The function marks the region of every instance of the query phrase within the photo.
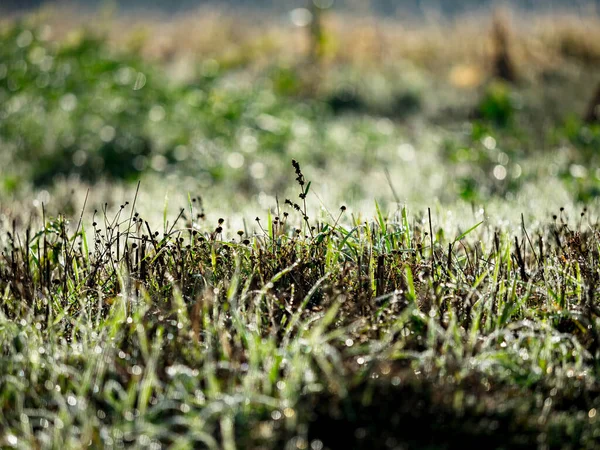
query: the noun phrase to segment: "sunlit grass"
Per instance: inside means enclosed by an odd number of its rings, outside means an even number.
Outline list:
[[[197,218],[199,200],[193,197],[180,215],[153,227],[135,211],[136,198],[120,207],[115,215],[82,213],[84,220],[59,218],[5,232],[0,327],[4,445],[27,447],[136,445],[141,447],[278,448],[290,442],[339,447],[338,437],[327,433],[326,424],[337,416],[366,447],[382,438],[411,443],[417,437],[401,432],[405,407],[391,404],[389,398],[418,395],[411,417],[446,416],[448,423],[430,422],[433,432],[425,441],[440,445],[448,438],[452,421],[468,419],[453,435],[482,440],[497,429],[509,429],[514,433],[501,439],[508,445],[545,440],[551,447],[567,440],[591,448],[595,442],[596,368],[598,312],[594,301],[597,276],[597,225],[585,213],[569,226],[562,211],[553,224],[520,230],[494,229],[483,221],[455,234],[430,222],[430,215],[418,221],[404,210],[395,215],[379,210],[375,221],[359,222],[348,217],[345,206],[324,221],[308,218],[302,198],[310,198],[310,185],[296,165],[301,198],[281,204],[278,216],[258,217],[255,227],[227,237],[219,221],[212,227]],[[391,416],[382,422],[365,420],[364,413],[372,408],[390,411]],[[428,390],[431,382],[440,387],[443,398]],[[335,412],[338,402],[356,412]],[[570,405],[570,419],[563,417],[561,405]],[[314,407],[321,397],[329,403]]]
[[[133,447],[138,448],[453,448],[469,442],[496,448],[594,448],[600,438],[596,422],[599,400],[598,218],[600,126],[580,120],[598,79],[594,19],[589,19],[590,33],[581,35],[570,18],[544,17],[525,30],[515,23],[511,43],[520,80],[513,84],[491,79],[488,48],[474,37],[490,27],[481,18],[413,28],[329,14],[323,17],[326,41],[317,70],[307,62],[307,29],[273,21],[206,12],[162,24],[143,16],[135,27],[107,16],[101,27],[70,34],[81,22],[49,13],[0,25],[0,446],[23,448]]]

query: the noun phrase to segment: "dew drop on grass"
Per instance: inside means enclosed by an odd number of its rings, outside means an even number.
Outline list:
[[[505,153],[503,152],[501,152],[498,154],[497,161],[500,165],[504,165],[504,166],[508,165],[508,164],[510,160],[509,156]]]
[[[290,19],[293,25],[297,27],[304,27],[308,25],[312,22],[313,18],[312,13],[308,9],[304,8],[295,8],[290,13]]]
[[[522,348],[519,352],[519,355],[521,359],[525,361],[529,360],[529,354],[527,350],[527,349]]]
[[[168,161],[166,157],[162,155],[156,155],[151,158],[151,162],[150,164],[153,170],[157,171],[158,172],[163,172],[166,168],[168,164]]]
[[[33,39],[33,34],[28,30],[24,30],[24,31],[20,33],[16,40],[17,46],[21,48],[27,47],[28,46],[32,43]]]
[[[234,152],[227,156],[227,162],[230,167],[234,169],[236,169],[240,168],[244,165],[245,159],[243,155],[237,152]]]
[[[415,152],[414,146],[408,143],[404,143],[406,144],[401,144],[398,148],[397,153],[401,160],[405,162],[412,162],[415,158]]]
[[[391,365],[388,363],[384,363],[381,367],[381,374],[385,375],[389,375],[391,372]]]
[[[257,179],[262,179],[265,177],[266,173],[266,169],[264,164],[260,162],[254,162],[250,167],[250,174],[252,178]]]
[[[60,107],[66,112],[71,112],[75,110],[77,106],[78,101],[76,96],[72,93],[68,93],[68,94],[63,95],[59,101]]]
[[[40,47],[35,47],[30,51],[28,56],[31,63],[37,65],[38,65],[43,61],[46,54],[46,52],[44,48]]]
[[[572,177],[575,178],[585,178],[587,175],[587,168],[581,165],[573,164],[569,167],[569,172]]]
[[[149,114],[149,119],[153,122],[158,122],[162,121],[165,117],[166,113],[164,108],[160,105],[155,105],[150,109]]]
[[[180,145],[175,148],[174,152],[174,156],[177,161],[184,161],[188,158],[189,154],[189,152],[188,147],[187,147],[183,145]]]
[[[494,150],[495,149],[497,144],[496,139],[491,136],[485,136],[487,137],[483,138],[482,143],[486,149],[490,150]]]
[[[507,175],[507,168],[502,165],[499,164],[495,166],[493,170],[493,174],[496,179],[501,181],[505,179]]]
[[[135,70],[130,67],[124,66],[117,71],[115,75],[115,81],[122,85],[127,85],[133,82],[134,78],[136,74]]]
[[[116,132],[115,128],[111,126],[107,125],[103,126],[105,127],[102,127],[99,133],[100,138],[103,142],[108,143],[112,141],[115,138]]]
[[[322,441],[318,440],[313,440],[310,445],[311,450],[322,450],[324,447],[324,445]]]
[[[511,175],[513,179],[517,179],[521,177],[522,173],[522,168],[519,164],[515,164],[512,169],[512,173]]]
[[[141,72],[138,72],[133,88],[134,92],[142,89],[146,84],[147,78],[145,74]]]
[[[298,437],[296,441],[296,448],[300,449],[301,450],[306,449],[308,446],[308,444],[306,440],[302,438]]]

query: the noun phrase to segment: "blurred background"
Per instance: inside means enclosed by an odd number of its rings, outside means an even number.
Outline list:
[[[297,196],[291,159],[298,159],[312,185],[311,207],[323,215],[345,203],[355,213],[371,214],[375,201],[392,210],[403,203],[418,211],[434,206],[439,213],[493,211],[500,218],[526,211],[548,214],[563,206],[575,208],[596,203],[600,193],[600,17],[600,1],[371,0],[233,0],[210,2],[186,0],[156,1],[69,1],[0,0],[0,204],[4,211],[28,211],[44,205],[51,211],[76,211],[89,189],[92,202],[117,204],[132,197],[140,179],[146,213],[162,215],[162,206],[175,209],[187,203],[188,195],[201,195],[207,211],[241,218],[274,208],[281,199]]]
[[[368,10],[374,13],[390,16],[399,16],[407,14],[422,14],[428,11],[435,10],[445,14],[452,15],[470,13],[478,9],[485,9],[501,5],[521,8],[527,10],[578,10],[585,9],[592,5],[600,4],[597,0],[543,0],[396,0],[335,0],[336,7],[346,10]],[[252,9],[258,9],[282,12],[303,4],[300,0],[222,0],[218,1],[202,0],[115,0],[114,4],[123,9],[152,8],[169,13],[174,13],[192,10],[201,5],[208,5],[221,8],[233,8],[242,7]],[[35,8],[44,5],[66,3],[61,0],[3,0],[8,9],[20,9]],[[91,8],[97,8],[106,4],[106,0],[70,0],[70,4],[84,5]],[[323,0],[322,4],[326,5],[335,3],[330,0]]]

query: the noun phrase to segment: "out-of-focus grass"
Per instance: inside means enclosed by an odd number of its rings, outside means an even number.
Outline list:
[[[532,17],[528,28],[516,21],[510,23],[510,49],[520,79],[515,86],[490,79],[489,21],[485,18],[462,18],[454,23],[409,25],[327,14],[324,18],[328,50],[319,63],[307,63],[305,30],[274,19],[228,15],[211,10],[163,21],[146,16],[86,21],[69,10],[47,10],[26,18],[4,22],[1,35],[3,60],[0,64],[2,193],[16,205],[43,201],[52,212],[69,210],[71,191],[85,193],[90,182],[98,208],[115,193],[119,202],[136,187],[127,181],[141,177],[148,198],[181,196],[169,205],[181,203],[188,192],[212,192],[207,200],[240,216],[254,208],[269,209],[291,187],[284,174],[287,161],[293,157],[305,161],[305,171],[315,182],[314,191],[325,204],[347,203],[365,214],[372,210],[372,197],[386,205],[399,201],[417,204],[435,201],[455,209],[478,204],[501,211],[522,210],[557,208],[575,201],[593,201],[597,194],[598,175],[594,170],[598,128],[579,121],[597,82],[593,18],[576,21],[567,17]],[[353,39],[369,30],[373,49],[365,50]],[[169,56],[148,54],[169,40]],[[573,38],[576,23],[590,31]],[[245,61],[232,61],[231,52],[244,56]],[[270,44],[247,49],[258,41]]]

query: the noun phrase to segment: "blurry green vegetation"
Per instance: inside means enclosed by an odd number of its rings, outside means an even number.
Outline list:
[[[21,26],[14,26],[3,32],[0,48],[0,94],[2,98],[0,129],[4,150],[9,152],[15,163],[23,163],[24,176],[36,183],[49,183],[55,175],[73,172],[93,181],[101,174],[126,179],[134,177],[142,159],[151,157],[148,114],[153,105],[160,104],[166,93],[142,87],[153,77],[138,59],[130,57],[111,57],[101,40],[88,34],[77,37],[74,42],[60,46],[40,40],[44,29],[31,29]]]
[[[483,120],[490,121],[499,126],[509,126],[514,119],[518,104],[509,86],[501,82],[495,82],[488,86],[481,101],[477,112]]]
[[[193,80],[186,83],[170,83],[159,67],[153,66],[128,53],[116,52],[99,36],[84,31],[61,44],[43,40],[44,28],[33,28],[20,24],[6,28],[1,35],[0,92],[0,134],[3,156],[13,167],[3,187],[10,191],[32,182],[37,185],[51,185],[57,176],[75,176],[89,182],[106,179],[130,181],[148,172],[177,173],[202,179],[211,184],[222,182],[227,172],[228,182],[252,193],[255,182],[270,174],[269,181],[274,187],[283,182],[280,170],[290,153],[308,160],[317,167],[345,158],[345,152],[366,157],[370,148],[380,145],[384,138],[376,129],[376,119],[356,117],[341,124],[334,114],[338,110],[306,92],[310,82],[298,69],[275,66],[251,82],[234,71],[225,71],[214,59],[200,62]],[[402,100],[412,108],[419,101],[412,98]],[[360,139],[346,146],[358,132]],[[361,113],[378,108],[367,106]],[[378,161],[366,161],[364,168]]]
[[[129,180],[148,170],[165,171],[176,162],[187,162],[186,166],[196,171],[206,171],[214,178],[220,178],[223,153],[228,149],[236,149],[248,136],[256,140],[254,144],[266,153],[281,152],[290,140],[292,122],[301,119],[314,122],[318,105],[304,105],[294,106],[262,84],[255,88],[227,89],[221,86],[218,64],[209,61],[193,84],[182,86],[173,85],[157,70],[132,56],[111,52],[103,39],[85,33],[75,38],[71,43],[59,45],[42,41],[38,37],[43,30],[14,25],[2,34],[0,77],[0,93],[2,100],[0,131],[4,147],[9,151],[14,162],[22,164],[25,179],[31,179],[36,183],[49,183],[55,175],[76,174],[89,181],[104,177]],[[284,81],[276,81],[273,89],[290,92]]]
[[[463,112],[449,114],[444,120],[461,126],[461,131],[444,133],[443,143],[432,149],[426,137],[440,132],[430,124],[454,94],[420,69],[407,63],[374,69],[357,68],[347,64],[311,71],[302,65],[273,63],[258,72],[243,67],[222,65],[215,59],[199,60],[194,67],[194,75],[185,82],[170,81],[161,65],[148,63],[129,50],[115,49],[99,32],[79,31],[60,41],[48,39],[48,27],[21,22],[3,26],[0,36],[0,138],[3,163],[11,167],[1,186],[8,193],[30,184],[51,186],[59,176],[74,177],[92,183],[101,179],[132,181],[147,173],[168,173],[192,177],[206,185],[227,184],[232,191],[252,195],[265,189],[276,190],[287,184],[281,171],[290,156],[308,161],[309,168],[331,172],[344,161],[353,160],[357,169],[340,188],[359,198],[363,187],[353,182],[381,166],[399,165],[393,151],[385,149],[393,142],[408,141],[421,153],[433,154],[445,168],[441,176],[452,178],[453,193],[471,202],[493,197],[517,194],[522,184],[538,180],[538,172],[527,163],[540,153],[540,147],[559,147],[564,140],[573,150],[558,169],[563,183],[580,201],[596,197],[596,173],[582,183],[580,167],[593,163],[599,145],[596,127],[560,119],[549,127],[542,125],[544,104],[527,104],[531,88],[490,81],[471,104],[462,101]],[[416,136],[413,131],[413,123],[426,124]],[[465,134],[463,124],[468,121],[470,131]]]
[[[566,153],[565,162],[560,172],[560,177],[570,187],[578,201],[586,203],[600,196],[600,171],[596,168],[600,167],[600,124],[587,124],[577,117],[572,117],[565,121],[565,126],[558,128],[555,132],[555,138],[565,146]]]
[[[536,175],[522,172],[526,153],[518,140],[507,138],[504,132],[480,122],[472,122],[470,130],[460,144],[458,141],[447,141],[444,147],[444,153],[446,157],[455,167],[457,178],[457,187],[459,195],[464,199],[471,202],[477,202],[495,195],[506,199],[507,194],[516,194],[525,179]]]

